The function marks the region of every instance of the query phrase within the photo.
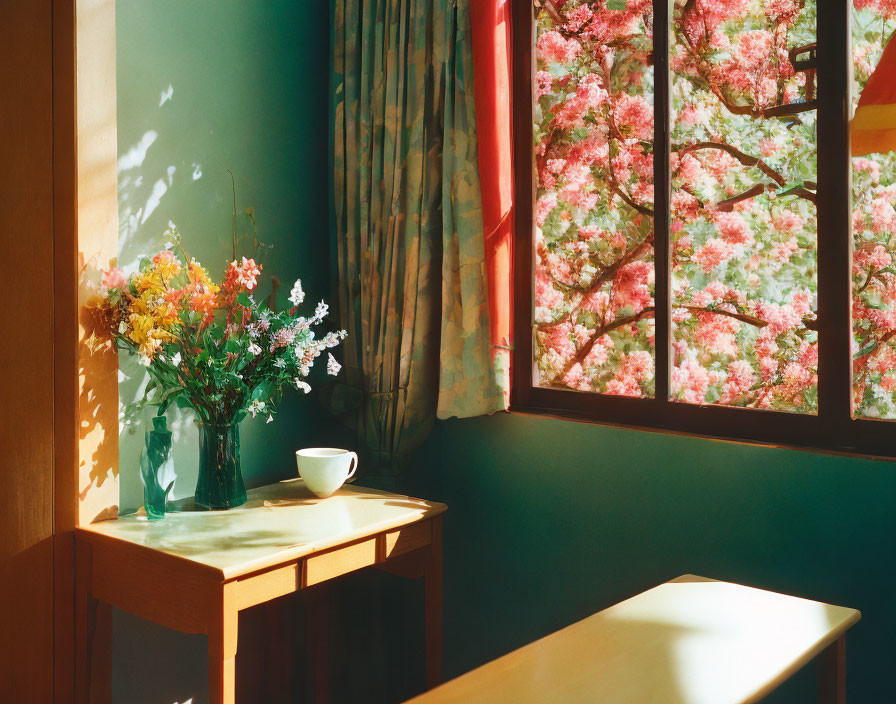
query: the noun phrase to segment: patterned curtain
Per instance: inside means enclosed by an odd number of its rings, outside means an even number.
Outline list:
[[[335,230],[341,324],[350,332],[346,347],[346,387],[334,399],[352,418],[369,452],[375,475],[396,474],[430,430],[435,418],[466,417],[503,410],[505,401],[492,364],[480,186],[478,175],[469,0],[335,0],[332,78]]]

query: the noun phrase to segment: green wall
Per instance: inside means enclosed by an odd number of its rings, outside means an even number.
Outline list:
[[[237,0],[121,0],[117,2],[120,265],[134,269],[140,256],[162,249],[169,220],[177,225],[189,254],[197,257],[219,281],[232,253],[232,188],[228,168],[236,175],[238,210],[254,206],[260,240],[275,246],[264,262],[265,274],[279,276],[287,293],[296,277],[302,277],[310,306],[328,293],[327,85],[328,23],[326,3],[282,0],[254,3]],[[249,485],[263,483],[294,467],[293,451],[307,438],[327,433],[308,399],[291,396],[274,424],[248,420],[242,426],[244,476]],[[174,410],[168,416],[175,431],[176,497],[192,496],[195,485],[198,437],[192,414]],[[138,470],[143,430],[120,435],[122,510],[134,509],[143,502]],[[141,394],[144,374],[133,359],[123,359],[122,400],[129,401]],[[240,217],[238,231],[249,233],[248,218]],[[270,283],[266,275],[259,289],[266,296]]]
[[[892,635],[896,627],[893,595],[896,591],[896,464],[620,429],[529,416],[501,414],[490,418],[442,422],[415,458],[416,474],[409,479],[408,490],[449,504],[445,525],[445,576],[446,664],[449,675],[457,674],[672,577],[688,572],[752,585],[861,609],[863,618],[847,637],[849,701],[859,703],[894,701]],[[813,701],[814,673],[806,672],[768,700],[772,703]]]

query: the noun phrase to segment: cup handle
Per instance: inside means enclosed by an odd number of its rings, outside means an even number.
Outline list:
[[[354,452],[349,452],[352,457],[352,466],[349,473],[346,477],[346,483],[350,482],[354,476],[358,466],[358,455]]]

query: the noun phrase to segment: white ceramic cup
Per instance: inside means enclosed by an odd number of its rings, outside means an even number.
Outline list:
[[[334,493],[346,482],[354,476],[358,463],[358,457],[356,453],[342,449],[332,448],[307,448],[296,451],[298,473],[310,491],[321,498],[328,497]]]

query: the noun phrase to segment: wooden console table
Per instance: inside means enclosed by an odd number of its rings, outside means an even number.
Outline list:
[[[759,701],[817,655],[820,660],[820,693],[823,703],[845,703],[845,631],[861,618],[857,610],[691,575],[685,575],[631,598],[495,660],[411,700],[408,704],[534,704],[544,702],[620,704],[647,702],[658,704],[751,704]]]
[[[426,682],[430,688],[440,682],[442,653],[442,584],[441,517],[445,505],[349,485],[325,500],[313,496],[298,479],[253,489],[245,506],[222,512],[186,511],[169,514],[162,521],[150,522],[136,515],[93,524],[76,530],[76,583],[78,651],[80,655],[76,684],[81,702],[88,701],[90,690],[90,663],[95,607],[98,600],[178,631],[208,634],[210,702],[233,704],[235,697],[235,662],[239,611],[373,564],[405,576],[425,578]]]

